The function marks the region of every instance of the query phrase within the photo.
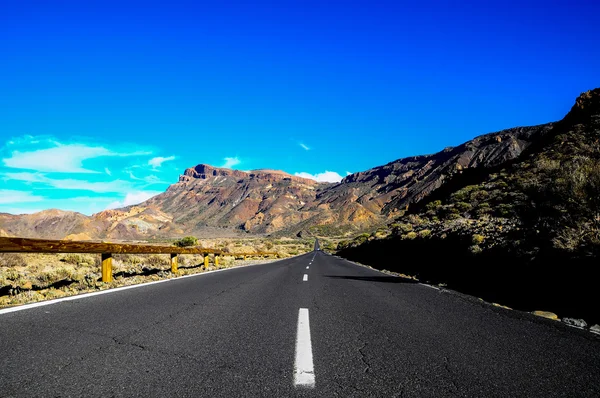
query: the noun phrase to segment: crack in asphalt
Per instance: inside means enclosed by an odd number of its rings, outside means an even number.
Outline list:
[[[451,385],[454,389],[455,390],[449,389],[448,391],[454,395],[458,395],[459,390],[460,390],[458,386],[455,381],[455,377],[453,377],[453,374],[451,370],[450,371],[450,366],[448,357],[444,356],[443,359],[443,367],[445,371],[449,376],[449,380]]]
[[[363,373],[368,373],[370,370],[370,365],[368,361],[366,360],[366,356],[363,352],[367,345],[367,342],[363,342],[363,346],[358,349],[358,353],[359,352],[361,356],[361,360],[366,367],[365,368],[363,371]]]

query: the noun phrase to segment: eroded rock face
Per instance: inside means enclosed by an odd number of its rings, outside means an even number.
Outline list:
[[[441,186],[453,175],[469,168],[483,168],[496,166],[516,158],[535,140],[550,131],[553,123],[538,126],[515,128],[481,136],[457,147],[445,149],[435,154],[405,158],[363,172],[355,173],[344,178],[341,183],[329,189],[320,196],[323,202],[335,202],[336,198],[343,197],[349,190],[356,197],[356,201],[366,210],[376,215],[393,216],[396,211],[404,209],[409,205],[419,201]]]

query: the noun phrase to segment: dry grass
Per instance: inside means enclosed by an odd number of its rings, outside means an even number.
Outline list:
[[[113,283],[102,283],[100,255],[92,254],[12,254],[0,253],[0,307],[46,300],[116,287],[136,284],[175,277],[171,272],[170,259],[169,255],[127,255],[117,254],[113,256]],[[234,253],[250,253],[260,251],[275,251],[282,258],[311,251],[314,242],[307,240],[289,239],[273,240],[256,238],[258,239],[222,239],[201,241],[202,246],[220,249]],[[203,255],[179,255],[179,275],[187,275],[213,270],[274,261],[273,259],[262,259],[250,257],[245,261],[230,255],[221,256],[217,267],[214,263],[214,256],[210,255],[209,266],[205,269]]]

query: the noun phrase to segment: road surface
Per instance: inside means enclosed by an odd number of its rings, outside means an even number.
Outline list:
[[[525,313],[494,307],[469,297],[389,276],[318,251],[278,262],[237,268],[13,312],[0,314],[0,397],[104,397],[108,396],[253,397],[455,397],[600,397],[600,337]]]

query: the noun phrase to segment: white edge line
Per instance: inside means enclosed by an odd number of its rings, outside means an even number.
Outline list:
[[[423,283],[419,283],[420,285],[431,288],[431,289],[440,290],[439,288],[434,286]]]
[[[279,260],[269,263],[260,263],[244,265],[221,269],[217,270],[207,271],[199,273],[175,277],[168,279],[143,283],[132,285],[107,289],[95,292],[87,293],[66,297],[44,301],[21,305],[4,309],[0,309],[0,315],[45,306],[67,301],[71,301],[109,293],[113,293],[125,290],[137,288],[162,283],[174,281],[192,277],[196,277],[213,273],[238,269],[259,265],[271,264],[284,260]]]
[[[315,376],[313,360],[311,340],[309,318],[309,310],[306,308],[300,308],[298,315],[297,331],[296,348],[294,380],[295,386],[314,388],[315,384]]]
[[[308,281],[308,275],[306,274],[304,274],[303,279],[303,281]]]

